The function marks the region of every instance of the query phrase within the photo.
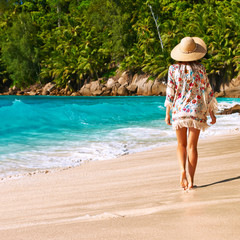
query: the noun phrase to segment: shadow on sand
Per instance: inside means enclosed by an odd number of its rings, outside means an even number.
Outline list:
[[[238,176],[236,177],[230,178],[215,182],[212,183],[199,186],[196,187],[198,188],[202,188],[207,187],[218,184],[232,181],[240,179],[240,176]]]

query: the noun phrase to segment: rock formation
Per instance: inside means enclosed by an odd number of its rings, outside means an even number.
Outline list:
[[[223,115],[228,114],[239,113],[240,115],[240,105],[238,104],[230,108],[226,109],[225,109],[219,113],[220,115],[225,114]]]
[[[131,96],[135,95],[152,96],[166,96],[166,84],[158,79],[154,79],[150,76],[146,74],[132,74],[128,70],[122,73],[108,79],[100,79],[95,81],[87,82],[82,86],[80,90],[75,91],[68,86],[64,89],[58,88],[55,83],[50,82],[44,85],[40,84],[35,84],[24,90],[19,89],[15,87],[9,88],[7,92],[2,93],[2,95],[40,95],[73,96]],[[216,97],[240,98],[240,74],[237,78],[233,79],[230,83],[226,84],[220,88],[220,92],[215,94]]]
[[[218,97],[236,98],[240,98],[240,74],[237,78],[234,79],[233,78],[231,82],[222,86],[221,85],[220,91],[219,93],[215,93],[215,96]]]
[[[79,92],[83,96],[121,96],[142,95],[146,96],[155,95],[159,95],[166,96],[166,84],[156,80],[149,79],[149,76],[145,74],[135,74],[133,77],[129,72],[125,71],[118,77],[109,78],[105,83],[100,83],[100,81],[94,81],[83,85]]]
[[[40,84],[35,84],[24,90],[18,89],[15,87],[11,88],[6,92],[2,95],[31,95],[29,96],[38,95],[53,95],[60,96],[64,95],[71,96],[125,96],[140,95],[149,96],[154,95],[159,96],[157,95],[166,96],[166,86],[167,85],[156,79],[152,79],[149,75],[145,74],[134,74],[134,75],[127,71],[124,72],[114,77],[110,77],[108,80],[100,79],[95,81],[87,82],[78,90],[74,91],[68,86],[64,89],[58,88],[55,83],[50,82],[44,85]]]

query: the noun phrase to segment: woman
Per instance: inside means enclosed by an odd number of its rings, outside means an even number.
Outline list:
[[[165,120],[166,124],[171,125],[170,116],[170,110],[172,110],[172,125],[174,130],[176,130],[177,142],[178,140],[177,154],[180,165],[181,174],[180,179],[180,185],[185,189],[194,187],[194,178],[198,157],[197,147],[200,131],[205,129],[210,126],[207,123],[207,116],[210,115],[211,119],[211,124],[215,124],[216,120],[215,113],[217,109],[217,102],[213,95],[213,91],[210,85],[204,66],[197,61],[202,58],[203,58],[207,51],[207,47],[203,40],[197,37],[184,37],[181,41],[171,52],[171,57],[178,62],[170,67],[169,66],[167,91],[165,104],[166,108],[166,116]],[[188,170],[190,182],[188,182],[186,172],[186,161],[188,155]]]

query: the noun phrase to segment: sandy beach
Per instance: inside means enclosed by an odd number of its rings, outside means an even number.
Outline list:
[[[0,182],[0,239],[7,240],[29,240],[76,240],[90,240],[94,239],[113,240],[121,239],[128,240],[157,240],[164,239],[173,240],[188,239],[201,240],[211,239],[224,240],[239,239],[240,231],[240,161],[240,133],[226,136],[216,136],[200,140],[199,149],[199,161],[197,169],[195,183],[199,187],[190,191],[183,191],[179,186],[179,168],[176,156],[176,146],[167,146],[149,151],[124,156],[111,160],[90,162],[77,167],[45,174],[38,174]]]

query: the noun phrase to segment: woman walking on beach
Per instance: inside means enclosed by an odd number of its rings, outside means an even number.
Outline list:
[[[181,41],[171,52],[171,57],[178,62],[170,66],[168,74],[168,81],[165,105],[166,107],[166,116],[165,120],[166,124],[171,125],[176,132],[177,140],[178,141],[177,154],[180,165],[181,174],[180,177],[180,185],[185,189],[194,187],[194,178],[198,157],[197,147],[199,135],[201,130],[205,130],[209,126],[207,123],[207,116],[210,115],[211,119],[211,124],[215,124],[216,120],[215,113],[217,109],[217,102],[215,98],[206,73],[205,67],[197,61],[203,58],[207,51],[207,47],[203,40],[197,37],[184,37]],[[186,172],[186,161],[188,157],[188,171],[190,180],[188,183]],[[170,110],[172,110],[172,125],[170,118]]]

